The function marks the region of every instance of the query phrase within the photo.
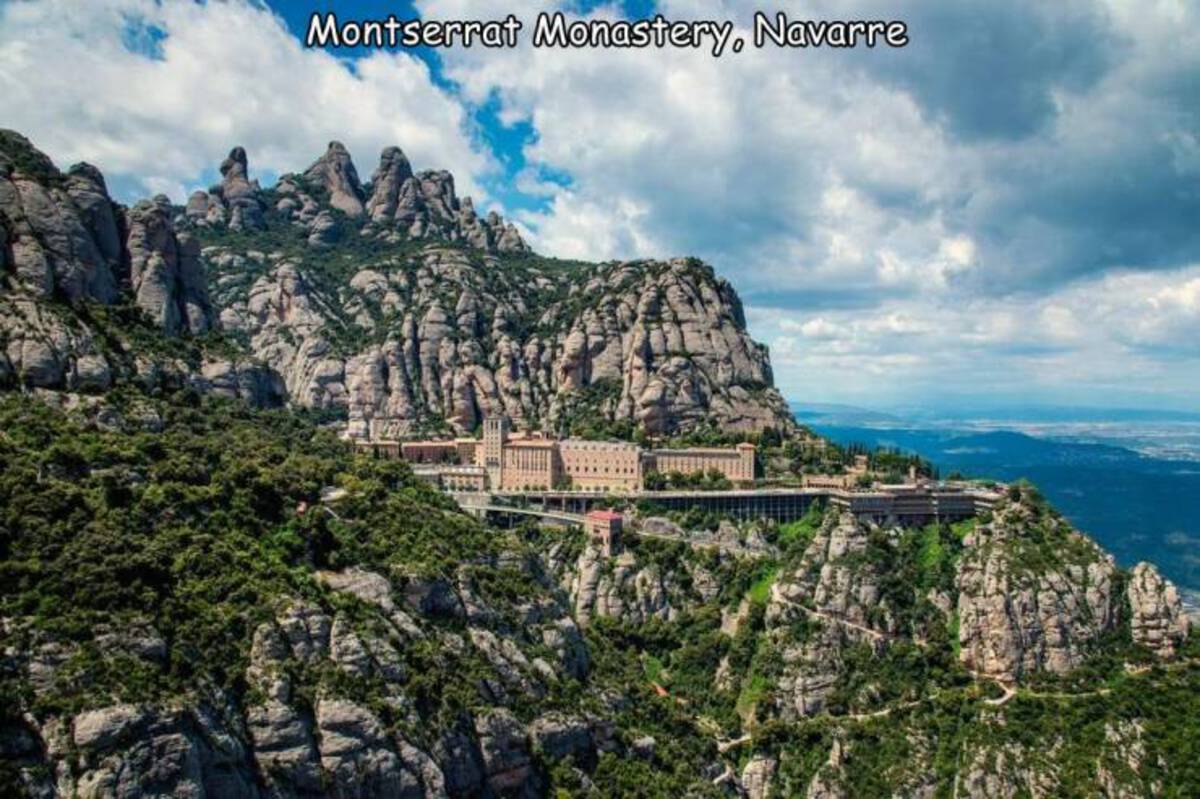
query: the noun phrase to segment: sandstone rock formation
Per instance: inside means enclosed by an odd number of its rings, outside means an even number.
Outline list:
[[[959,594],[957,607],[962,662],[975,672],[1011,683],[1038,669],[1063,674],[1081,663],[1097,637],[1117,624],[1118,604],[1112,588],[1116,572],[1114,561],[1094,543],[1027,496],[1001,504],[991,522],[980,526],[967,540],[957,579]]]
[[[515,228],[493,213],[482,219],[477,216],[470,198],[459,199],[455,191],[453,176],[446,171],[425,171],[415,175],[408,160],[399,147],[389,147],[382,152],[379,165],[372,176],[371,194],[366,203],[366,214],[381,230],[380,235],[393,239],[398,231],[408,238],[416,239],[436,237],[451,241],[461,241],[473,248],[503,253],[524,253],[530,251]]]
[[[164,196],[140,203],[127,212],[111,202],[101,173],[89,164],[74,165],[65,176],[24,138],[5,130],[0,133],[0,216],[5,237],[2,249],[15,277],[16,287],[35,299],[57,296],[74,303],[89,300],[109,305],[118,299],[121,285],[127,283],[138,305],[170,335],[185,329],[197,334],[213,326],[213,314],[197,243],[189,234],[175,232],[170,203]]]
[[[45,299],[60,298],[78,308],[88,301],[108,306],[129,296],[166,335],[207,332],[216,322],[196,239],[189,233],[175,231],[170,203],[161,197],[125,210],[111,200],[100,172],[88,164],[76,164],[64,175],[22,136],[0,130],[0,262],[5,268],[0,275],[0,381],[14,380],[26,386],[91,391],[104,391],[120,377],[154,378],[151,373],[163,367],[182,378],[193,368],[165,357],[158,365],[138,361],[136,355],[113,352],[89,317],[65,315],[43,305]]]
[[[751,758],[746,764],[741,775],[741,785],[748,799],[771,799],[777,795],[773,788],[773,779],[779,763],[775,758],[758,755]]]
[[[709,423],[736,430],[791,426],[784,402],[774,389],[766,350],[749,339],[736,295],[706,267],[689,261],[599,267],[577,277],[535,267],[518,269],[489,260],[479,263],[460,250],[432,247],[406,262],[367,264],[333,295],[312,282],[305,264],[211,248],[204,255],[219,284],[249,269],[262,275],[250,285],[217,290],[224,329],[246,335],[254,355],[277,369],[292,399],[307,406],[346,408],[353,436],[391,437],[417,430],[422,416],[438,416],[460,431],[471,431],[487,415],[504,413],[517,420],[554,424],[571,413],[575,400],[591,397],[604,417],[629,420],[651,431],[665,432]],[[359,341],[334,348],[331,333],[351,324]]]
[[[208,294],[206,276],[200,258],[199,244],[190,233],[176,234],[171,221],[171,206],[168,198],[160,196],[151,201],[141,201],[128,212],[128,234],[126,245],[128,255],[130,284],[138,305],[170,336],[185,329],[195,335],[213,328],[215,316]]]
[[[549,556],[551,570],[559,576],[560,581],[572,600],[575,618],[585,625],[593,618],[599,616],[613,618],[632,623],[644,623],[652,619],[671,620],[679,612],[670,604],[670,590],[659,571],[652,566],[639,566],[631,556],[625,554],[610,565],[598,549],[588,545],[574,562],[564,561],[560,550],[552,549]]]
[[[331,141],[328,146],[327,151],[304,172],[303,177],[308,184],[326,193],[331,206],[351,217],[361,217],[364,212],[362,187],[355,167],[349,153],[341,142]]]
[[[372,193],[366,204],[366,211],[372,221],[387,222],[394,220],[397,215],[400,195],[408,181],[415,176],[407,158],[401,149],[393,146],[385,148],[381,153],[380,162],[371,179]]]
[[[1143,562],[1136,565],[1130,577],[1127,591],[1131,613],[1131,630],[1134,642],[1146,647],[1162,658],[1172,658],[1189,631],[1189,622],[1175,586],[1160,576],[1156,568],[1151,564]]]
[[[116,213],[100,173],[88,164],[75,165],[68,175],[64,175],[24,137],[12,131],[0,130],[0,230],[3,234],[0,259],[17,283],[39,298],[58,296],[74,303],[89,299],[108,304],[117,297],[121,236]]]
[[[862,644],[876,650],[885,645],[893,630],[893,611],[880,599],[881,565],[864,558],[871,529],[848,512],[828,514],[793,572],[781,576],[772,587],[766,613],[767,625],[778,637],[783,663],[775,700],[783,717],[806,717],[821,711],[845,668],[840,654],[849,645]],[[789,631],[797,621],[811,633],[794,640]]]
[[[81,164],[64,176],[23,138],[5,133],[0,164],[0,259],[17,287],[0,316],[0,330],[6,331],[0,378],[46,387],[103,387],[130,376],[131,369],[94,350],[95,332],[81,319],[77,330],[32,306],[50,296],[110,303],[129,296],[167,336],[221,329],[244,350],[242,357],[206,356],[204,364],[167,363],[160,353],[131,371],[148,381],[175,374],[196,387],[246,399],[345,410],[352,436],[397,436],[436,422],[469,432],[491,413],[558,427],[577,415],[630,422],[651,433],[668,433],[707,424],[736,431],[794,425],[785,404],[774,388],[766,350],[748,338],[738,296],[709,267],[689,259],[556,269],[537,260],[508,262],[492,254],[528,251],[515,229],[493,214],[479,218],[470,200],[458,198],[449,172],[414,172],[399,148],[387,148],[366,190],[345,147],[337,142],[301,176],[286,176],[267,191],[249,178],[246,151],[237,146],[221,164],[222,183],[192,196],[182,211],[161,196],[124,210],[110,200],[98,170]],[[260,250],[228,246],[226,230],[268,234],[278,225],[299,227],[297,247]],[[432,243],[414,254],[390,255],[388,247],[416,239],[459,243],[455,248]],[[356,270],[331,281],[329,263],[347,263],[340,248],[367,248],[349,261]]]
[[[571,669],[526,653],[532,647],[542,652],[545,633],[570,638],[573,646],[586,648],[571,620],[553,598],[543,595],[527,634],[471,627],[468,643],[438,624],[437,609],[411,617],[392,597],[398,587],[380,573],[351,569],[319,575],[326,586],[373,609],[349,615],[304,599],[285,601],[273,618],[254,628],[244,680],[250,691],[243,703],[209,686],[170,705],[120,702],[35,722],[31,717],[15,726],[0,719],[0,763],[20,762],[25,785],[37,795],[295,797],[428,797],[496,795],[536,795],[540,769],[532,754],[593,766],[599,747],[615,747],[609,722],[554,710],[525,723],[481,684],[481,699],[491,704],[447,729],[420,717],[406,688],[413,684],[404,649],[418,639],[436,636],[447,669],[461,668],[474,651],[496,670],[484,683],[508,686],[524,703],[540,683],[574,679]],[[51,697],[79,645],[36,634],[27,651],[2,650],[0,665],[27,675],[40,696]],[[93,656],[134,658],[152,669],[165,668],[167,647],[161,635],[145,621],[134,620],[125,628],[96,630]],[[373,706],[321,688],[310,702],[301,695],[301,682],[331,667],[342,671],[349,682],[378,692]],[[7,619],[0,633],[13,633]]]
[[[222,181],[208,192],[195,192],[189,199],[183,216],[190,222],[201,227],[226,223],[231,230],[257,230],[266,228],[265,205],[259,183],[248,179],[248,159],[245,149],[239,146],[233,149],[219,167]]]

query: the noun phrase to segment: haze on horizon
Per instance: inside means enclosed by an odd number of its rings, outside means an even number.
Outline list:
[[[62,166],[83,159],[98,165],[124,201],[163,191],[178,201],[215,180],[214,167],[235,143],[247,147],[252,175],[266,183],[309,164],[332,138],[345,141],[367,179],[383,146],[399,143],[417,168],[449,168],[462,192],[518,221],[536,249],[546,254],[595,260],[690,254],[706,259],[740,291],[753,335],[770,346],[778,386],[794,402],[842,402],[870,408],[1062,406],[1200,410],[1200,68],[1200,5],[1179,0],[1133,0],[856,2],[784,3],[794,18],[905,18],[913,43],[897,51],[747,51],[719,59],[687,51],[557,51],[328,52],[305,50],[299,42],[309,15],[329,3],[211,3],[141,0],[0,3],[0,95],[6,98],[3,124],[27,134]],[[732,18],[745,28],[757,6],[738,0],[706,5],[668,0],[658,3],[566,3],[573,14]],[[339,15],[494,18],[495,4],[472,0],[418,0],[414,3],[338,2]],[[540,2],[519,13],[555,10],[560,4]]]

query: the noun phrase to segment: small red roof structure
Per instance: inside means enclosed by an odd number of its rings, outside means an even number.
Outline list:
[[[599,544],[603,557],[612,557],[620,548],[620,537],[623,524],[623,514],[608,510],[593,510],[585,516],[585,527],[588,534],[594,542]]]

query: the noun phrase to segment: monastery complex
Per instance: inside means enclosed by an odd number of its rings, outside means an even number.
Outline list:
[[[756,447],[748,442],[729,448],[645,449],[630,442],[571,439],[555,440],[536,432],[513,432],[508,418],[499,416],[484,421],[482,439],[468,438],[419,441],[356,441],[358,449],[411,462],[449,491],[510,491],[567,488],[586,491],[625,492],[642,491],[645,475],[652,472],[690,474],[717,471],[739,488],[754,484]]]

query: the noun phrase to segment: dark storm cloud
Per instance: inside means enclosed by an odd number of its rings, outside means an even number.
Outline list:
[[[993,177],[993,185],[1005,187],[995,192],[995,201],[981,203],[975,211],[974,226],[985,233],[994,267],[986,276],[991,287],[1006,288],[1014,280],[1025,283],[1051,284],[1117,266],[1134,266],[1146,269],[1172,268],[1200,260],[1200,176],[1177,171],[1169,147],[1154,139],[1126,142],[1119,153],[1078,151],[1049,153],[1017,168],[999,165]]]
[[[880,58],[865,59],[879,79],[910,91],[928,111],[957,136],[966,139],[1020,139],[1041,131],[1055,117],[1054,91],[1061,89],[1077,92],[1094,87],[1120,55],[1124,42],[1095,3],[1069,2],[996,2],[989,0],[914,3],[900,15],[908,23],[911,45]]]
[[[901,4],[864,0],[853,4],[825,2],[813,16],[892,16],[907,21],[912,44],[899,51],[854,51],[833,55],[877,82],[904,90],[980,174],[965,195],[938,190],[938,206],[931,209],[921,194],[880,188],[860,177],[853,183],[879,206],[901,216],[938,212],[954,228],[970,231],[980,248],[981,267],[966,283],[988,293],[1045,287],[1119,266],[1164,270],[1200,261],[1200,55],[1189,43],[1188,16],[1195,18],[1195,9],[1175,19],[1180,39],[1173,39],[1170,8],[1146,2],[1143,13],[1116,20],[1104,3],[964,0],[931,0]]]

